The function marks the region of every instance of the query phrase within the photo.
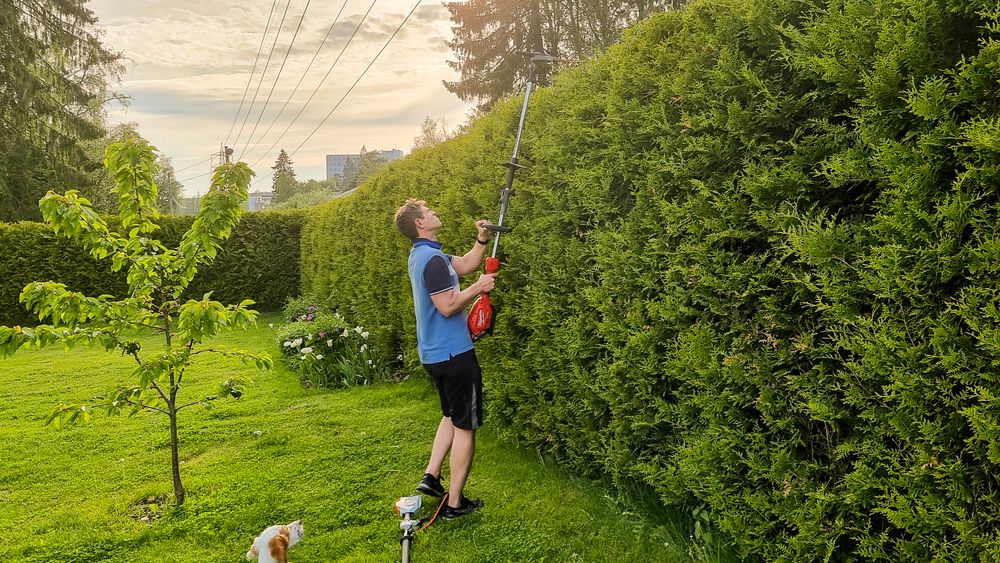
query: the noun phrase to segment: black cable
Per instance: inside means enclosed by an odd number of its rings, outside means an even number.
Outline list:
[[[255,145],[261,141],[266,136],[283,113],[290,101],[301,85],[326,42],[330,34],[338,22],[341,15],[348,1],[345,0],[334,20],[313,56],[310,62],[292,91],[286,99],[283,105],[262,135],[257,140],[252,140],[252,134],[249,145]]]
[[[209,158],[191,165],[185,167],[174,171],[175,173],[189,169],[207,162],[211,161],[211,157],[209,157]]]
[[[269,54],[256,89],[253,99],[247,113],[241,125],[241,128],[236,138],[233,143],[233,146],[237,144],[245,126],[247,120],[252,110],[253,106],[256,102],[257,96],[268,66],[283,25],[291,0],[289,0],[285,7],[281,21],[277,28],[277,32],[269,52]]]
[[[382,47],[373,59],[337,103],[317,126],[296,149],[289,154],[289,157],[293,156],[316,133],[350,93],[380,56],[409,19],[423,0],[417,0],[413,7],[401,23]]]
[[[254,64],[242,97],[239,108],[228,133],[225,138],[224,145],[228,143],[229,138],[242,111],[243,105],[258,63],[262,49],[264,43],[269,29],[278,0],[273,0],[271,10],[261,40],[255,59]]]
[[[276,76],[268,93],[254,126],[249,135],[243,149],[241,150],[240,157],[246,152],[246,147],[250,146],[251,141],[269,102],[271,96],[279,80],[290,53],[309,7],[311,0],[307,0],[299,21],[294,32]]]
[[[281,134],[278,137],[251,166],[251,168],[257,165],[280,141],[290,129],[305,110],[314,97],[335,67],[370,13],[374,6],[377,0],[372,0],[372,3],[356,27],[354,31],[326,73],[303,106]]]
[[[179,183],[183,183],[192,180],[200,178],[214,173],[214,170],[207,172],[196,176],[187,178],[183,180],[178,180]]]

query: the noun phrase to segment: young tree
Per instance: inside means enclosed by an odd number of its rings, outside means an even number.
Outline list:
[[[274,202],[277,203],[286,200],[296,193],[298,184],[295,178],[295,173],[292,167],[293,163],[285,150],[281,149],[277,158],[276,163],[272,168],[275,172],[273,174],[272,190],[274,195]]]
[[[26,345],[97,343],[135,359],[131,381],[111,390],[93,404],[60,405],[47,420],[56,426],[90,419],[92,411],[102,408],[110,414],[149,412],[165,415],[169,421],[172,475],[176,502],[183,505],[185,494],[179,471],[178,412],[196,405],[210,406],[220,396],[239,398],[249,381],[243,374],[223,382],[218,393],[185,403],[179,397],[195,356],[212,353],[237,358],[260,369],[270,369],[272,362],[268,355],[218,347],[202,348],[203,340],[224,330],[243,329],[255,323],[257,314],[250,299],[229,307],[211,299],[211,292],[199,300],[181,301],[181,295],[200,267],[212,261],[237,222],[253,173],[245,163],[225,164],[216,169],[209,193],[203,197],[199,214],[177,248],[168,249],[154,237],[159,216],[155,206],[158,193],[154,178],[157,168],[153,147],[138,137],[108,146],[105,165],[114,177],[119,198],[121,233],[112,231],[86,199],[73,189],[62,195],[50,191],[40,202],[41,213],[56,233],[78,241],[97,259],[111,258],[113,272],[127,267],[128,295],[118,300],[109,295],[92,297],[70,290],[62,282],[33,282],[24,288],[19,299],[42,321],[49,317],[51,324],[32,327],[0,327],[0,357],[7,357]],[[151,330],[163,336],[166,350],[143,354],[141,343],[133,337],[136,330]]]

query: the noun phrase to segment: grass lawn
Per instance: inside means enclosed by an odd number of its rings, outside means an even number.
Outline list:
[[[193,407],[180,413],[182,474],[188,497],[183,508],[148,500],[171,496],[167,418],[157,414],[110,418],[98,412],[90,423],[58,430],[43,423],[56,404],[85,401],[127,378],[134,362],[98,348],[67,351],[55,347],[41,350],[25,349],[0,363],[0,561],[119,562],[241,562],[253,538],[267,526],[299,519],[305,524],[305,539],[289,553],[293,562],[398,561],[400,529],[392,505],[398,497],[411,494],[422,473],[439,414],[436,393],[422,376],[400,383],[337,391],[302,389],[296,375],[278,361],[273,371],[251,373],[257,383],[240,401],[221,401],[215,410]],[[486,506],[478,513],[456,521],[440,521],[418,535],[412,556],[416,562],[563,561],[659,562],[731,559],[688,539],[686,519],[637,514],[596,484],[567,475],[555,465],[496,438],[488,422],[481,434],[468,494],[483,498]],[[180,397],[189,401],[212,393],[225,378],[245,368],[238,361],[201,356]],[[279,354],[266,324],[277,317],[264,315],[258,330],[224,335],[216,343]],[[163,346],[152,336],[144,341],[144,350]]]

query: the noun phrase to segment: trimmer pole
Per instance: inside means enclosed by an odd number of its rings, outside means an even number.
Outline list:
[[[526,92],[523,103],[516,135],[514,148],[510,161],[501,165],[508,168],[506,182],[501,194],[501,206],[500,213],[497,223],[491,227],[496,234],[490,258],[495,259],[498,251],[500,236],[502,232],[510,232],[511,228],[503,228],[504,221],[508,206],[510,197],[514,195],[513,184],[516,170],[522,167],[518,162],[519,147],[529,101],[534,85],[537,64],[541,62],[550,62],[556,59],[552,56],[542,53],[536,53],[532,56],[526,88]],[[491,261],[487,260],[487,273],[496,273],[498,266],[490,272]]]
[[[534,53],[531,59],[531,67],[529,71],[525,95],[516,134],[514,149],[509,162],[501,164],[508,168],[505,186],[501,193],[501,205],[499,217],[496,224],[490,224],[483,226],[492,232],[496,233],[491,255],[485,259],[485,273],[490,275],[498,273],[499,268],[499,260],[497,256],[501,234],[513,230],[504,223],[510,199],[514,194],[513,185],[516,170],[521,167],[518,161],[518,153],[529,101],[534,85],[537,63],[553,61],[554,58],[546,54]],[[471,338],[474,342],[483,336],[492,332],[494,324],[494,315],[495,311],[488,293],[482,293],[473,304],[467,320]]]

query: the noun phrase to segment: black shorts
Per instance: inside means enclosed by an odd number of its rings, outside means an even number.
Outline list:
[[[443,416],[450,417],[454,426],[465,430],[474,430],[481,426],[483,418],[482,397],[482,374],[474,349],[452,357],[447,361],[431,364],[422,364],[433,379],[439,394]]]

